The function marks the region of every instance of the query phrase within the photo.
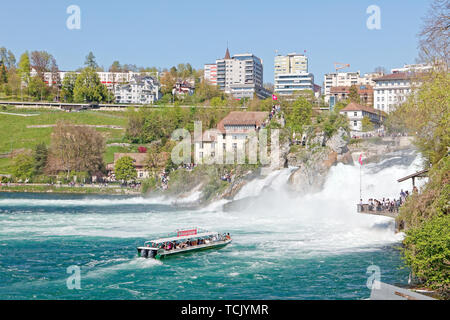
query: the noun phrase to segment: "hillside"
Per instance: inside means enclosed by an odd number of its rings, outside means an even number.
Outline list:
[[[59,120],[64,120],[81,125],[95,125],[97,130],[106,138],[106,144],[121,142],[125,131],[127,119],[122,112],[102,111],[65,112],[60,110],[50,109],[25,109],[0,106],[0,174],[7,174],[9,165],[11,160],[8,155],[13,151],[23,149],[33,149],[36,144],[43,142],[49,145],[52,128]],[[105,162],[111,162],[114,152],[126,151],[126,148],[116,147],[108,147],[105,156]]]

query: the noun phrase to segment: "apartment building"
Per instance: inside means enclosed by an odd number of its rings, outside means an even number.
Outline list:
[[[252,98],[255,94],[259,99],[264,99],[270,96],[270,92],[269,92],[263,88],[263,60],[250,53],[236,54],[231,57],[228,48],[224,58],[216,60],[217,72],[217,84],[220,90],[222,90],[236,98],[244,98],[248,97]]]
[[[357,85],[360,80],[360,71],[355,72],[343,72],[324,74],[324,82],[323,86],[324,90],[325,102],[329,102],[331,94],[331,87],[349,87],[353,85]]]
[[[143,73],[130,71],[128,72],[97,72],[100,80],[108,89],[113,92],[115,85],[120,84],[129,83],[133,77],[143,75],[148,76],[152,76],[158,79],[158,74],[152,73]],[[59,82],[61,84],[64,79],[65,75],[71,71],[59,71],[55,73],[49,72],[44,72],[44,82],[50,86],[55,85]],[[38,75],[36,71],[33,67],[30,73],[31,77]],[[81,72],[76,72],[74,73],[78,74]],[[59,77],[59,79],[56,78]]]
[[[375,79],[374,96],[374,108],[388,113],[394,111],[398,105],[405,102],[412,91],[412,87],[415,83],[413,81],[414,73],[397,72]]]
[[[204,67],[204,79],[212,85],[217,85],[217,64],[205,64]]]
[[[116,85],[114,91],[115,99],[117,103],[132,104],[152,104],[161,98],[160,85],[157,80],[150,76],[146,76],[134,75],[127,84]]]
[[[345,86],[339,86],[335,87],[331,87],[330,92],[330,106],[332,109],[337,102],[349,99],[350,91],[351,87]],[[360,103],[366,106],[373,107],[373,101],[374,91],[372,86],[368,85],[356,85],[360,99]]]
[[[403,67],[399,68],[395,68],[391,69],[391,73],[405,73],[409,72],[422,73],[432,71],[434,67],[430,64],[414,64],[406,65],[406,63]]]
[[[314,77],[312,73],[308,73],[308,59],[304,54],[291,53],[286,55],[277,55],[274,59],[274,90],[276,94],[289,96],[302,91],[308,90],[314,92],[315,92]]]

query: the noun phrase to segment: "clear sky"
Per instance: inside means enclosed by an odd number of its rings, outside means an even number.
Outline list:
[[[417,36],[422,24],[422,19],[428,10],[430,0],[316,0],[309,1],[299,0],[184,0],[131,0],[127,1],[87,0],[17,0],[2,2],[0,12],[0,47],[4,46],[13,51],[17,58],[26,50],[45,50],[54,55],[61,70],[71,70],[82,66],[89,51],[93,51],[99,65],[108,68],[114,60],[139,66],[167,68],[177,64],[190,62],[195,68],[202,68],[204,63],[212,62],[224,56],[228,41],[231,54],[251,52],[264,60],[264,82],[273,82],[273,61],[276,49],[281,54],[307,51],[310,63],[310,72],[314,73],[317,84],[322,85],[324,73],[334,72],[333,62],[349,63],[351,67],[345,71],[371,72],[380,65],[388,69],[401,66],[406,63],[414,63],[417,56]],[[66,27],[67,7],[74,4],[81,8],[81,30],[70,30]],[[369,15],[365,12],[369,5],[378,5],[381,10],[381,30],[370,30],[365,26]]]

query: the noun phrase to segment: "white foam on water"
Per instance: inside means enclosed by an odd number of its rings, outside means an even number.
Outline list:
[[[100,206],[166,203],[171,199],[163,198],[150,199],[139,197],[120,199],[106,199],[90,198],[75,200],[3,199],[1,203],[23,207],[24,201],[30,204],[30,212],[0,215],[2,230],[0,237],[4,239],[57,236],[82,236],[150,239],[157,235],[188,226],[197,226],[221,232],[230,232],[234,239],[227,254],[231,255],[267,258],[295,255],[337,254],[347,252],[378,250],[385,245],[400,242],[403,235],[394,233],[394,220],[389,218],[358,214],[355,207],[359,203],[360,171],[359,165],[354,166],[339,164],[331,168],[323,188],[320,192],[312,194],[288,193],[286,185],[293,168],[284,169],[273,173],[265,178],[250,182],[251,187],[243,188],[237,198],[243,199],[260,195],[250,208],[236,212],[222,212],[221,207],[228,200],[221,200],[199,210],[158,211],[128,212],[125,208],[122,212],[78,214],[33,211],[32,205],[65,206],[85,205]],[[381,165],[368,165],[362,167],[362,187],[363,199],[374,198],[398,198],[400,189],[411,190],[411,182],[396,183],[398,179],[418,170],[421,158],[417,157],[410,165],[394,164],[388,161]],[[139,267],[139,262],[127,262],[118,268]],[[240,247],[236,251],[232,249],[235,245]],[[391,167],[382,167],[390,163]],[[425,182],[418,180],[418,184]]]
[[[99,206],[103,207],[107,206],[130,205],[163,204],[169,204],[173,201],[166,197],[161,196],[152,198],[140,197],[118,198],[95,198],[73,199],[40,199],[20,198],[0,199],[0,207],[22,206],[33,207],[63,207],[86,206]]]
[[[91,278],[95,278],[112,275],[110,274],[115,273],[125,270],[147,269],[151,270],[152,267],[161,266],[162,262],[155,259],[135,258],[131,260],[123,263],[121,263],[112,265],[104,267],[96,267],[96,269],[88,272],[83,277],[87,279]]]

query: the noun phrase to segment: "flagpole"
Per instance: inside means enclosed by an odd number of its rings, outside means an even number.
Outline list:
[[[362,198],[362,166],[360,163],[360,201]]]
[[[359,158],[360,170],[360,202],[362,199],[362,152]]]

